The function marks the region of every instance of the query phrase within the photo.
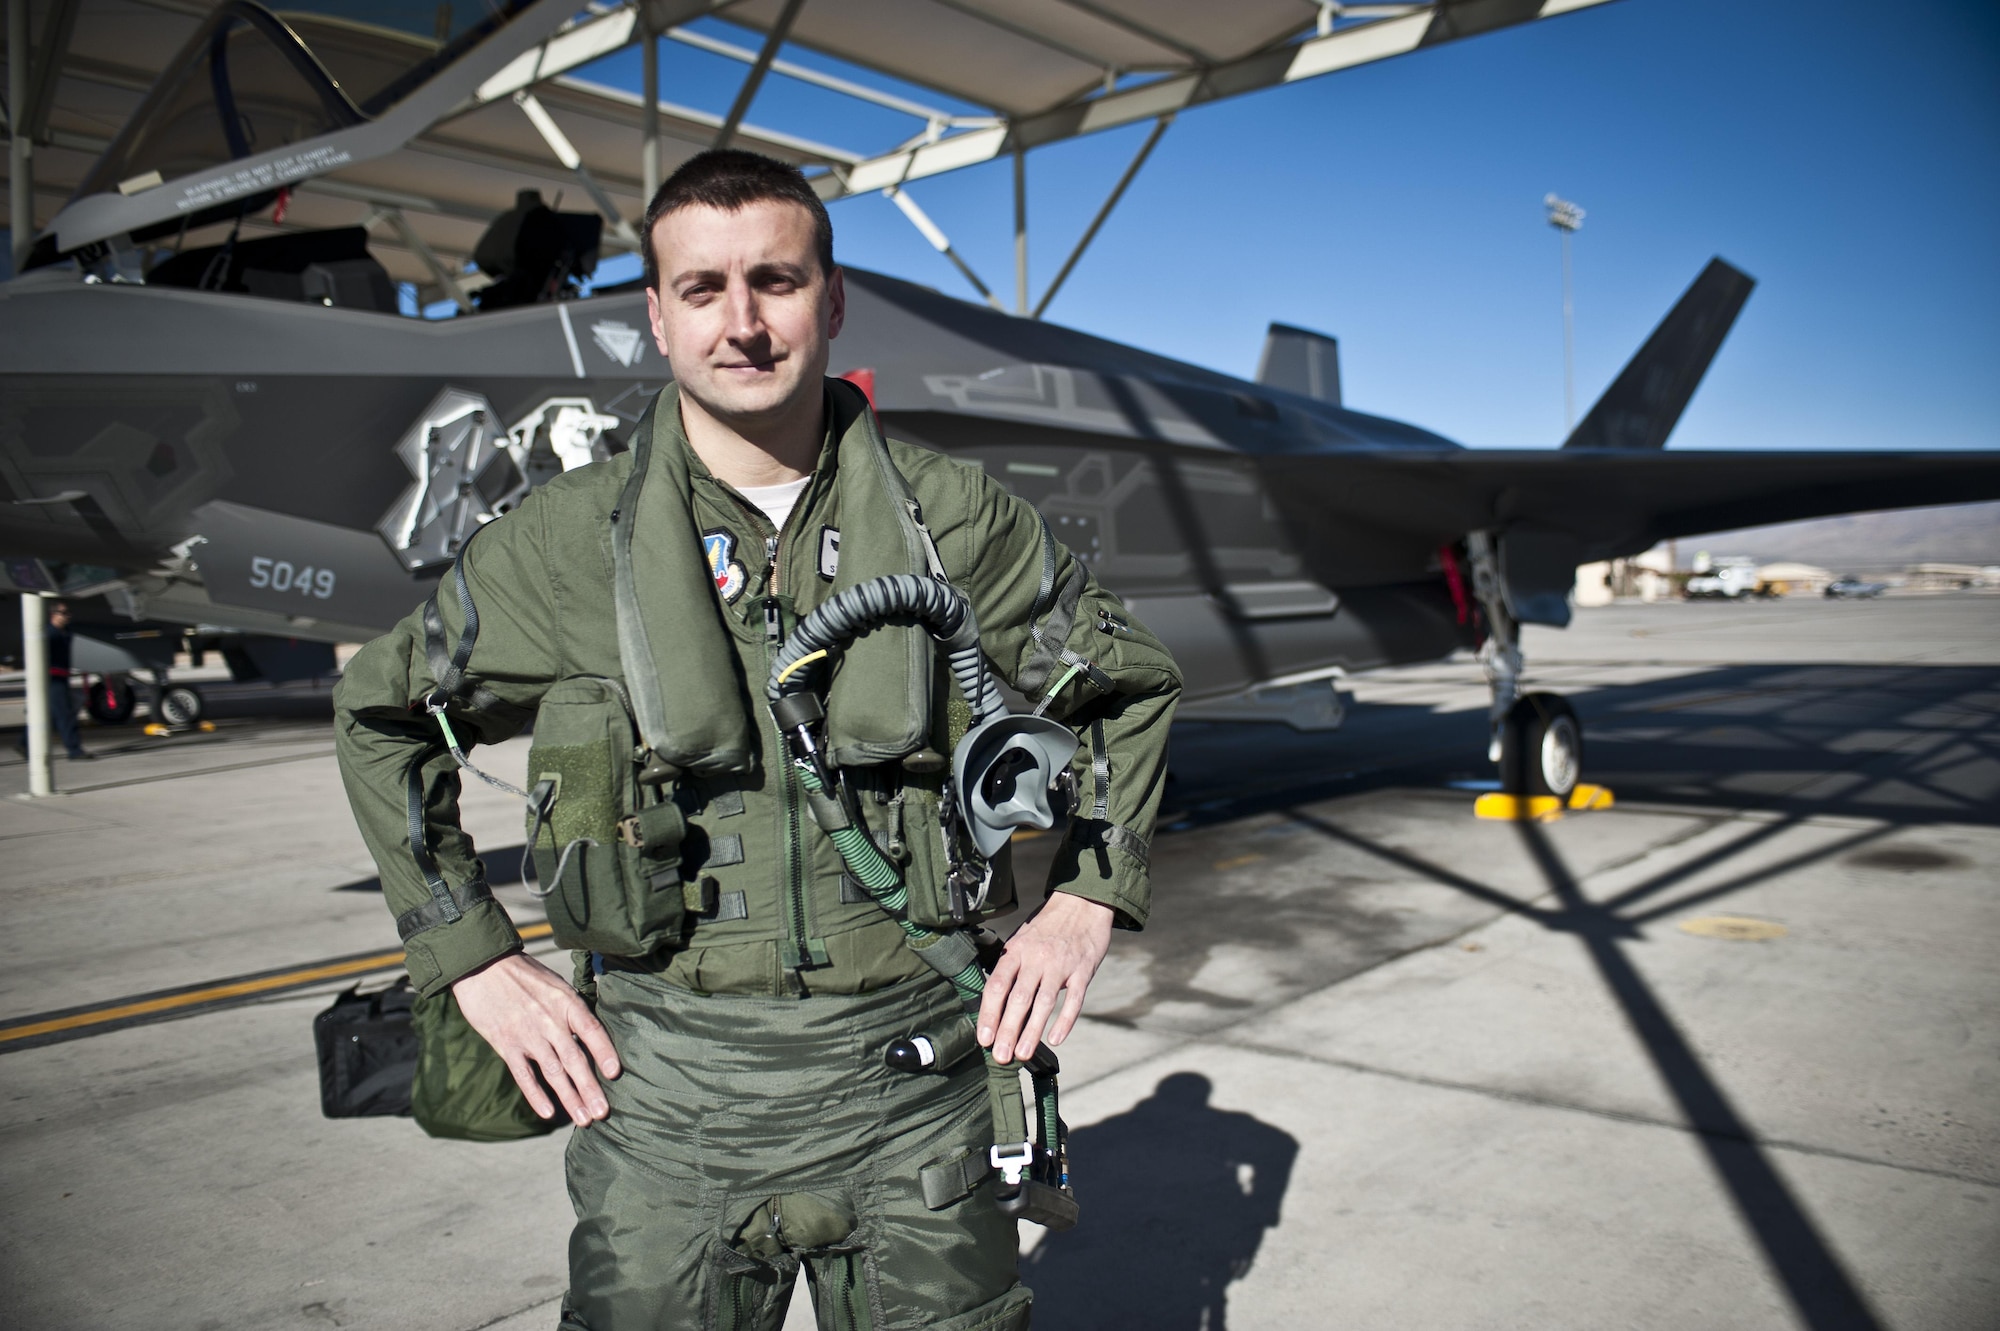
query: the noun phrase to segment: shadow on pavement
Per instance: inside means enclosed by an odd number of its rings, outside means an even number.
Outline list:
[[[1085,1218],[1074,1232],[1048,1236],[1022,1264],[1022,1279],[1036,1292],[1036,1331],[1081,1331],[1085,1328],[1145,1328],[1149,1331],[1219,1331],[1226,1326],[1225,1289],[1251,1268],[1266,1232],[1277,1225],[1299,1144],[1291,1135],[1246,1113],[1218,1109],[1209,1102],[1211,1082],[1199,1073],[1178,1072],[1161,1079],[1151,1096],[1128,1111],[1070,1134],[1070,1154]]]
[[[1991,824],[2000,820],[2000,668],[1775,664],[1697,669],[1648,683],[1593,687],[1568,694],[1585,724],[1585,779],[1610,786],[1621,801],[1809,816],[1838,815],[1878,818],[1904,825],[1944,822]],[[1425,704],[1359,704],[1336,733],[1302,734],[1278,724],[1189,722],[1175,725],[1167,809],[1194,823],[1211,823],[1361,790],[1487,778],[1485,709],[1438,713]]]
[[[1756,812],[1719,843],[1599,902],[1588,897],[1548,831],[1532,823],[1515,829],[1540,878],[1539,890],[1506,891],[1486,881],[1482,865],[1440,863],[1441,855],[1390,845],[1342,824],[1338,809],[1305,807],[1333,796],[1483,778],[1484,712],[1438,712],[1427,706],[1364,704],[1335,735],[1301,735],[1278,726],[1193,723],[1175,727],[1172,832],[1271,814],[1399,872],[1415,875],[1577,939],[1701,1145],[1710,1166],[1803,1326],[1819,1331],[1874,1331],[1881,1323],[1833,1247],[1772,1162],[1757,1135],[1625,948],[1666,916],[1721,900],[1767,880],[1836,858],[1883,872],[1958,867],[1953,856],[1903,834],[1930,826],[2000,822],[2000,671],[1989,667],[1784,665],[1719,667],[1571,695],[1586,724],[1586,778],[1612,786],[1621,801],[1706,815],[1718,829],[1735,813]],[[1264,1196],[1230,1197],[1210,1180],[1177,1197],[1170,1162],[1184,1143],[1159,1094],[1131,1113],[1076,1134],[1078,1161],[1119,1161],[1085,1237],[1050,1241],[1026,1277],[1075,1326],[1221,1327],[1223,1287],[1255,1252]],[[1865,820],[1820,845],[1687,887],[1821,817]],[[1194,1146],[1195,1178],[1211,1180],[1218,1152]],[[1185,1222],[1190,1240],[1170,1236]]]

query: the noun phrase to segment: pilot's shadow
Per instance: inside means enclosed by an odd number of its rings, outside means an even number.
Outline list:
[[[1208,1103],[1212,1085],[1204,1075],[1183,1072],[1164,1077],[1150,1097],[1127,1112],[1070,1134],[1070,1158],[1083,1215],[1075,1231],[1049,1235],[1022,1264],[1022,1280],[1034,1290],[1036,1331],[1081,1331],[1085,1328],[1145,1328],[1149,1331],[1219,1331],[1226,1326],[1225,1295],[1228,1284],[1248,1272],[1267,1231],[1276,1225],[1298,1148],[1296,1138],[1245,1113],[1221,1110]]]

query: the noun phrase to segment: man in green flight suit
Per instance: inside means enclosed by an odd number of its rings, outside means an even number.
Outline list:
[[[652,333],[675,374],[621,456],[552,479],[471,543],[460,564],[478,626],[462,672],[443,665],[469,635],[455,583],[351,660],[336,696],[341,770],[422,994],[450,992],[543,1117],[557,1112],[536,1074],[576,1124],[566,1159],[576,1219],[562,1326],[569,1331],[780,1326],[799,1270],[808,1272],[822,1328],[1025,1328],[1031,1295],[1017,1281],[1015,1224],[994,1205],[987,1152],[995,1136],[981,1057],[923,1075],[884,1066],[890,1040],[967,1023],[955,990],[906,945],[901,925],[844,874],[841,857],[813,820],[762,689],[774,653],[803,617],[843,589],[888,573],[945,574],[970,601],[990,668],[1086,739],[1073,763],[1081,801],[1058,853],[1045,902],[1013,935],[987,981],[972,1035],[1002,1065],[1066,1038],[1115,927],[1141,928],[1149,908],[1146,861],[1179,679],[1169,654],[1050,534],[1038,514],[975,467],[883,438],[860,391],[825,374],[846,304],[826,211],[796,169],[750,153],[719,150],[692,159],[661,187],[644,219]],[[536,720],[537,746],[552,742],[579,681],[614,680],[638,717],[642,759],[678,811],[669,891],[642,942],[581,953],[578,988],[528,957],[457,822],[458,768],[427,705],[445,674],[455,732],[492,744]],[[942,914],[941,760],[956,739],[947,678],[931,639],[905,621],[857,637],[834,669],[825,707],[829,753],[858,790],[868,830],[904,868],[912,918]],[[554,910],[572,871],[552,851],[599,844],[563,827],[563,795],[535,855]],[[649,715],[633,675],[658,677]]]

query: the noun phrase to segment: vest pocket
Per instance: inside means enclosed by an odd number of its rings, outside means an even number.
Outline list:
[[[1016,904],[1011,845],[1004,845],[992,860],[993,875],[984,903],[965,920],[954,916],[948,879],[950,870],[943,839],[938,793],[913,783],[905,787],[899,841],[907,848],[908,862],[902,867],[908,892],[908,916],[913,922],[938,931],[987,920],[1013,910]],[[878,844],[888,844],[881,827],[875,827]]]
[[[623,957],[642,957],[679,938],[684,907],[679,868],[685,821],[672,801],[637,781],[638,737],[622,690],[612,681],[593,676],[562,680],[546,694],[538,714],[528,760],[529,785],[550,792],[540,810],[529,814],[532,858],[555,942],[561,947]]]

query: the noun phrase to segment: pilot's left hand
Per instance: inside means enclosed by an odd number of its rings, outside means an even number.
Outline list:
[[[1063,1043],[1081,1013],[1088,985],[1107,953],[1113,922],[1112,908],[1059,890],[1013,935],[987,981],[977,1021],[977,1039],[1001,1063],[1031,1058],[1045,1029],[1051,1046]],[[1048,1025],[1061,996],[1061,1011],[1052,1028]]]

